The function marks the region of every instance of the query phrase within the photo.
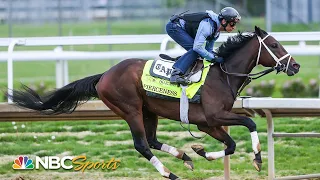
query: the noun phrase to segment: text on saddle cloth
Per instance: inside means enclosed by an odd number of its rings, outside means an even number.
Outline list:
[[[174,62],[166,60],[149,60],[145,65],[143,72],[142,79],[143,88],[147,91],[152,92],[163,95],[176,98],[180,98],[182,92],[181,87],[178,86],[174,84],[171,84],[169,80],[172,70],[172,66]],[[188,98],[192,98],[197,92],[199,88],[203,85],[209,69],[210,62],[204,61],[204,67],[208,67],[201,70],[203,71],[199,73],[200,75],[198,82],[193,83],[189,85],[188,85],[186,93]]]
[[[173,69],[172,67],[175,62],[169,60],[163,59],[156,59],[158,60],[154,60],[150,69],[150,75],[163,79],[169,80]],[[192,83],[198,82],[201,80],[202,72],[203,72],[202,69],[198,71],[197,71],[189,77],[189,81]]]

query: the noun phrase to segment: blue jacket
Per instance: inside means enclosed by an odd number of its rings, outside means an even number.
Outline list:
[[[211,35],[214,31],[214,26],[213,21],[215,21],[217,25],[217,29],[218,28],[220,27],[220,23],[218,19],[218,15],[212,11],[206,11],[209,15],[212,18],[207,18],[202,20],[199,25],[196,36],[194,40],[193,49],[195,51],[203,58],[210,60],[214,59],[213,48],[214,46],[214,42],[218,39],[220,35],[220,31],[217,31],[214,37],[211,41],[206,41],[206,38]],[[180,23],[183,29],[185,29],[185,22],[183,19],[179,19]],[[206,42],[205,49],[202,45]]]

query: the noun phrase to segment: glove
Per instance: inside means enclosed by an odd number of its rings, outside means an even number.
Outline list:
[[[225,60],[221,57],[219,57],[215,51],[212,51],[212,52],[214,56],[214,58],[210,61],[212,62],[223,63],[224,61]]]
[[[225,60],[221,57],[215,56],[216,57],[212,60],[219,63],[223,63],[224,61]]]
[[[214,57],[212,58],[214,59],[210,59],[210,60],[206,58],[207,61],[214,63],[215,62],[219,63],[223,63],[224,61],[225,60],[221,57],[219,57],[214,51],[212,52]]]

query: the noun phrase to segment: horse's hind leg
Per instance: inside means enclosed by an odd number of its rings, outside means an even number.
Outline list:
[[[145,130],[142,118],[142,114],[138,113],[130,113],[128,116],[127,121],[129,125],[133,138],[134,142],[134,146],[137,151],[142,154],[145,158],[149,160],[152,164],[160,173],[163,176],[170,179],[178,179],[178,177],[169,171],[160,161],[156,156],[154,156],[149,147],[147,141],[146,137]]]
[[[104,98],[102,100],[112,109],[113,109],[119,114],[121,114],[128,124],[130,128],[132,135],[135,149],[141,154],[149,161],[151,162],[153,166],[157,169],[162,176],[171,179],[178,179],[178,177],[169,171],[160,161],[156,156],[154,156],[149,147],[148,142],[146,138],[146,133],[144,125],[142,118],[142,113],[137,110],[131,109],[129,114],[122,111],[116,106],[115,106],[109,102]]]
[[[213,160],[229,155],[233,154],[235,150],[236,146],[235,142],[233,140],[228,134],[222,127],[210,127],[198,126],[198,129],[208,134],[212,137],[218,140],[226,145],[227,147],[226,149],[221,151],[215,152],[205,152],[203,146],[199,145],[193,145],[192,148],[196,153],[205,158],[208,160]]]
[[[156,133],[158,121],[158,116],[155,114],[149,111],[145,108],[143,108],[143,117],[144,125],[147,137],[147,140],[150,147],[154,149],[166,152],[174,156],[179,159],[181,159],[184,161],[184,165],[188,168],[192,170],[193,170],[194,167],[191,158],[184,152],[183,151],[169,145],[165,144],[162,143],[157,140]]]
[[[141,108],[142,104],[141,100],[136,97],[140,97],[136,95],[135,96],[131,94],[131,99],[122,96],[118,97],[116,101],[112,100],[112,97],[108,98],[108,92],[102,91],[107,89],[103,89],[99,91],[99,96],[102,101],[111,109],[125,120],[128,124],[130,128],[134,142],[134,146],[136,150],[146,158],[159,172],[162,176],[171,179],[178,179],[178,177],[169,171],[159,160],[156,156],[154,156],[150,149],[146,138],[146,134],[143,121],[143,117]]]

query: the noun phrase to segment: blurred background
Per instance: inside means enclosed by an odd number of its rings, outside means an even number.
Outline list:
[[[255,24],[269,32],[286,32],[319,31],[320,27],[320,0],[284,0],[280,1],[274,0],[157,0],[82,0],[0,0],[0,37],[4,38],[29,37],[74,36],[126,35],[157,34],[165,34],[165,25],[171,15],[187,11],[192,12],[211,10],[217,13],[224,7],[229,6],[235,7],[240,13],[243,21],[236,27],[240,31],[253,31]],[[295,58],[302,66],[300,74],[292,78],[288,78],[283,75],[279,76],[271,75],[252,83],[242,95],[284,97],[319,97],[319,71],[320,57],[314,56],[296,56]],[[20,83],[33,84],[35,88],[44,86],[43,89],[50,89],[55,87],[55,61],[31,61],[26,62],[14,61],[14,87],[18,87]],[[123,59],[102,60],[81,61],[73,60],[68,62],[69,77],[68,81],[72,81],[88,75],[103,72]],[[61,46],[63,51],[97,51],[101,52],[114,51],[159,50],[161,44],[120,44],[118,45],[95,45]],[[7,85],[7,66],[5,62],[0,62],[0,85]],[[17,46],[14,51],[37,50],[54,50],[55,46],[43,46],[33,47]],[[319,41],[304,41],[308,45],[319,45]],[[280,42],[285,45],[298,45],[298,42]],[[270,86],[268,92],[258,88],[265,85]],[[285,95],[281,92],[289,92],[288,87],[292,89],[292,93]],[[0,47],[1,51],[7,51],[8,47]],[[256,71],[263,70],[259,66]],[[219,43],[214,44],[217,48]]]
[[[281,1],[273,0],[203,0],[196,1],[192,0],[156,0],[152,1],[144,0],[138,0],[134,1],[128,0],[53,0],[49,1],[43,0],[0,0],[0,21],[3,26],[1,36],[16,36],[29,35],[21,33],[21,28],[30,28],[30,23],[35,29],[46,25],[50,26],[51,31],[39,32],[38,36],[61,35],[67,36],[70,35],[87,35],[88,32],[79,32],[76,27],[70,25],[79,25],[85,23],[99,23],[102,27],[91,27],[90,34],[102,35],[109,34],[121,34],[126,32],[113,31],[112,25],[125,21],[153,21],[159,25],[164,25],[172,14],[183,12],[187,10],[194,12],[208,10],[212,10],[218,13],[224,6],[231,6],[236,8],[242,14],[243,20],[241,30],[252,30],[252,25],[257,23],[268,31],[292,30],[297,31],[306,30],[310,31],[319,30],[319,26],[315,26],[320,20],[320,12],[316,10],[320,7],[320,2],[317,0],[307,0],[303,1],[295,0],[285,0]],[[157,28],[157,30],[135,31],[129,33],[133,34],[164,32],[164,28]],[[289,26],[288,29],[281,29],[281,24],[300,24],[301,26]]]

